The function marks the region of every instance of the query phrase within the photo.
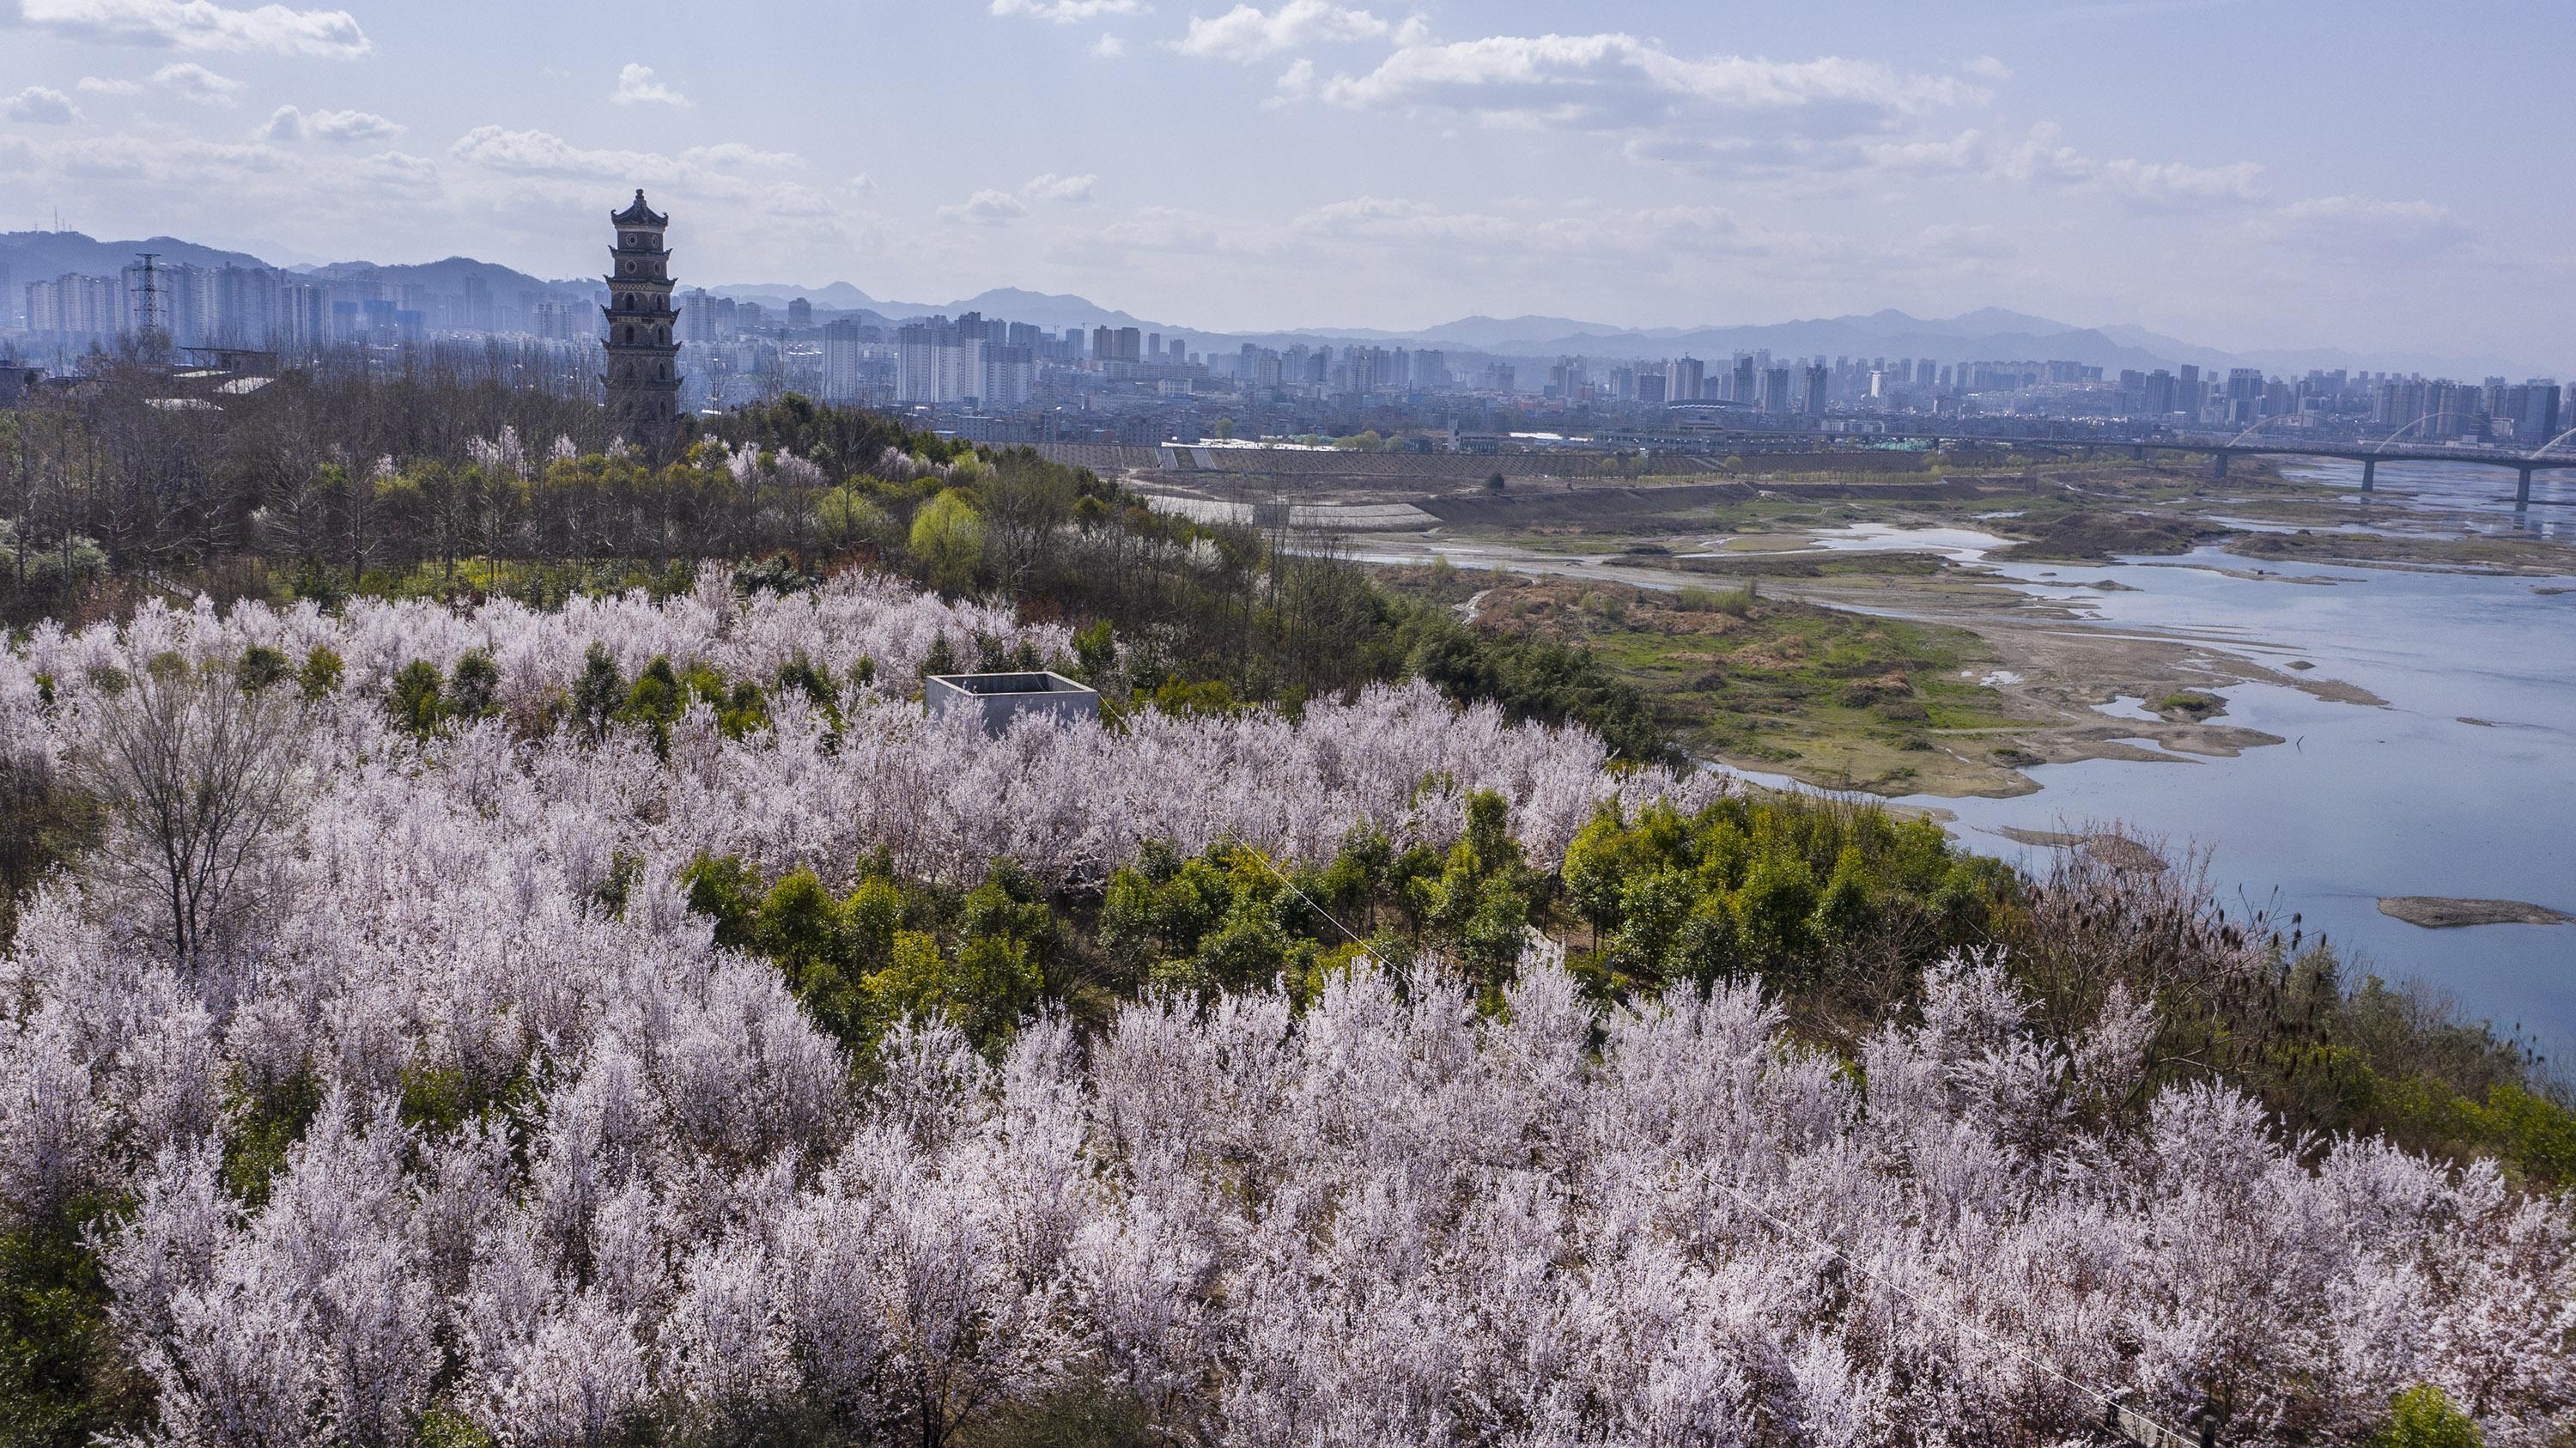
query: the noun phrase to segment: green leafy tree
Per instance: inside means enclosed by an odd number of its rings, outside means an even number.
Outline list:
[[[1830,945],[1847,946],[1866,938],[1876,927],[1877,919],[1869,871],[1858,845],[1847,845],[1839,852],[1832,874],[1820,895],[1812,924],[1817,939]]]
[[[436,666],[425,660],[415,660],[398,672],[391,687],[388,707],[396,722],[417,736],[425,736],[434,731],[444,715],[442,700],[442,677]]]
[[[300,692],[309,701],[317,701],[338,691],[344,671],[342,658],[328,646],[316,645],[308,654],[298,676]]]
[[[966,491],[951,488],[930,501],[914,517],[909,536],[909,551],[929,584],[945,593],[963,592],[974,585],[983,555],[983,529],[975,507]]]
[[[1100,686],[1115,678],[1117,652],[1110,622],[1104,618],[1095,621],[1075,633],[1073,639],[1077,672],[1086,681]]]
[[[626,698],[627,691],[621,673],[604,645],[594,641],[585,652],[583,671],[575,683],[572,700],[575,717],[594,740],[599,736]]]
[[[1469,797],[1465,831],[1451,849],[1437,879],[1418,882],[1414,888],[1427,924],[1446,939],[1459,958],[1490,991],[1506,982],[1521,953],[1532,899],[1532,884],[1519,845],[1508,828],[1508,804],[1498,792],[1480,790]]]
[[[2483,1435],[2474,1420],[2454,1406],[2439,1386],[2420,1384],[2395,1395],[2390,1419],[2371,1440],[2373,1448],[2483,1448]]]
[[[481,648],[468,649],[459,659],[450,679],[448,708],[454,717],[469,719],[486,717],[497,710],[499,678],[497,666],[489,653]]]
[[[235,671],[237,681],[243,689],[254,692],[262,690],[289,677],[292,671],[283,652],[269,645],[253,645],[244,651]]]
[[[1651,980],[1664,973],[1700,898],[1696,880],[1685,871],[1667,866],[1644,871],[1629,878],[1620,894],[1618,930],[1606,942],[1606,959],[1612,968],[1636,979]]]
[[[1784,851],[1767,850],[1755,856],[1744,883],[1731,900],[1738,944],[1748,961],[1768,976],[1791,976],[1808,954],[1817,896],[1813,875],[1805,861]]]
[[[715,921],[715,938],[718,945],[736,949],[753,949],[764,903],[758,876],[744,860],[734,855],[715,856],[699,855],[680,874],[691,909]]]

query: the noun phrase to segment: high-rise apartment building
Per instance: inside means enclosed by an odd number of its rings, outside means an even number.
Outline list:
[[[28,330],[61,344],[77,339],[108,339],[127,330],[122,282],[116,278],[64,274],[49,282],[30,283],[25,290]]]
[[[854,321],[837,320],[822,327],[823,399],[833,404],[848,404],[861,401],[863,396],[863,365],[866,328]]]
[[[896,402],[907,404],[954,404],[973,394],[967,382],[965,349],[955,324],[943,316],[906,323],[896,330]]]
[[[1830,365],[1819,360],[1802,369],[1796,401],[1796,411],[1811,416],[1821,415],[1827,410],[1832,374]]]
[[[2517,425],[2517,441],[2528,439],[2537,445],[2555,441],[2568,421],[2564,406],[2564,393],[2559,385],[2547,379],[2536,379],[2528,385],[2526,400]]]
[[[955,320],[935,317],[905,324],[896,331],[896,401],[904,404],[955,405],[971,402],[989,407],[1026,405],[1034,391],[1035,357],[1031,347],[990,341],[994,327],[975,314]]]
[[[1789,413],[1792,405],[1790,393],[1790,369],[1782,367],[1764,369],[1759,408],[1765,413]]]
[[[1095,328],[1092,334],[1091,351],[1094,360],[1104,362],[1141,362],[1141,335],[1136,328],[1113,328],[1103,325]]]
[[[1705,392],[1705,363],[1698,359],[1686,356],[1667,362],[1663,380],[1664,399],[1673,402],[1702,400]]]

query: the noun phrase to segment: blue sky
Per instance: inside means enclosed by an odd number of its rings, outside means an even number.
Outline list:
[[[1637,326],[1756,322],[1894,307],[1931,315],[1996,304],[2084,323],[2135,322],[2214,345],[2452,352],[2576,368],[2576,207],[2570,200],[2576,6],[2123,0],[2087,4],[1337,3],[1333,0],[797,0],[793,3],[351,2],[345,9],[209,0],[0,0],[0,230],[50,217],[101,237],[167,232],[288,260],[482,258],[557,277],[594,267],[606,211],[640,183],[672,213],[683,281],[852,282],[877,297],[936,302],[1002,284],[1065,292],[1194,327],[1423,326],[1465,314],[1549,313]]]

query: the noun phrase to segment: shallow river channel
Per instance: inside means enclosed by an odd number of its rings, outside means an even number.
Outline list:
[[[2012,800],[1915,798],[1905,802],[1951,811],[1964,842],[2011,857],[2021,848],[1992,831],[2005,826],[2044,830],[2117,819],[2148,835],[2205,847],[2222,891],[2336,940],[2350,965],[2430,981],[2559,1060],[2576,1051],[2576,925],[2496,925],[2429,931],[2380,914],[2379,896],[2421,895],[2520,900],[2576,913],[2576,580],[2267,564],[2273,573],[2326,584],[2241,577],[2248,560],[2213,551],[2081,571],[2137,590],[2095,592],[2043,579],[2039,566],[1995,565],[2037,594],[2074,603],[2092,625],[2188,636],[2279,667],[2302,660],[2388,700],[2387,708],[2323,702],[2276,684],[2229,688],[2227,721],[2289,740],[2232,758],[2147,763],[2098,760],[2034,768],[2041,792]],[[2385,506],[2466,510],[2475,529],[2529,529],[2576,540],[2576,484],[2545,488],[2525,515],[2510,509],[2510,475],[2486,468],[2387,468],[2378,475]],[[2357,467],[2308,474],[2358,487]]]

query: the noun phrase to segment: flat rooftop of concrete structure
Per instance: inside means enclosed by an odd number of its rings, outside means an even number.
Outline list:
[[[1055,673],[1042,671],[1032,672],[989,673],[931,676],[930,680],[979,697],[1059,693],[1086,694],[1096,692],[1085,685]]]

